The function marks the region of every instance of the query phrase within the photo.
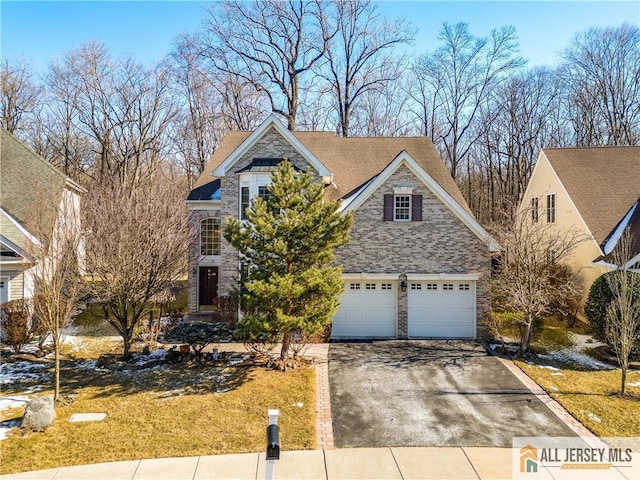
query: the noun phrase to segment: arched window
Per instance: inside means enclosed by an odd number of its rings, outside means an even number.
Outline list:
[[[220,255],[221,225],[220,219],[216,218],[206,218],[201,221],[200,232],[200,254],[204,256]]]

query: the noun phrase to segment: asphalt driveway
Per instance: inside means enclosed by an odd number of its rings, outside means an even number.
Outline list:
[[[419,341],[383,341],[368,343],[331,343],[329,350],[329,375],[334,436],[336,447],[429,446],[483,446],[510,447],[513,436],[576,436],[539,400],[495,357],[488,355],[482,346],[474,342],[439,340]]]

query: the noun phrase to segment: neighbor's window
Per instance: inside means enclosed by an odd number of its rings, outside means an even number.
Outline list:
[[[410,211],[411,212],[411,195],[396,195],[394,202],[394,221],[411,221]]]
[[[201,221],[200,242],[200,254],[204,256],[220,255],[221,225],[220,219],[216,218],[208,218]]]
[[[539,197],[535,197],[531,199],[531,217],[533,222],[536,223],[539,221]]]
[[[245,186],[241,187],[241,220],[245,220],[247,219],[246,212],[249,207],[249,203],[250,197],[249,192],[249,188],[248,186]]]
[[[556,223],[556,194],[552,193],[547,195],[547,223]]]

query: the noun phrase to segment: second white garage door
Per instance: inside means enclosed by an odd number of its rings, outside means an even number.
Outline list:
[[[353,281],[347,280],[345,285],[339,309],[333,320],[332,331],[332,338],[396,338],[396,281],[386,281],[361,280]]]
[[[476,301],[475,288],[475,282],[471,281],[423,281],[421,282],[409,282],[408,297],[408,333],[410,338],[475,338],[475,305]]]

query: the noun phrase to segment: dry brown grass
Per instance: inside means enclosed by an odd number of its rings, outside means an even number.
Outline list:
[[[630,396],[620,398],[617,394],[620,387],[620,370],[592,371],[561,368],[557,371],[518,361],[517,365],[575,417],[595,434],[602,437],[633,436],[640,436],[640,386],[628,386],[627,390]],[[640,371],[631,371],[627,378],[627,383],[635,383],[640,381]]]
[[[283,450],[314,449],[315,425],[315,378],[313,368],[299,369],[285,373],[251,366],[215,367],[208,365],[189,368],[180,366],[134,373],[67,370],[62,374],[66,393],[73,392],[76,401],[56,407],[57,417],[53,425],[43,433],[22,433],[16,428],[8,439],[0,442],[3,474],[62,466],[135,459],[220,454],[259,451],[264,450],[268,408],[280,408],[281,437]],[[72,413],[105,412],[108,418],[103,422],[68,423]],[[2,421],[23,413],[4,411]]]

